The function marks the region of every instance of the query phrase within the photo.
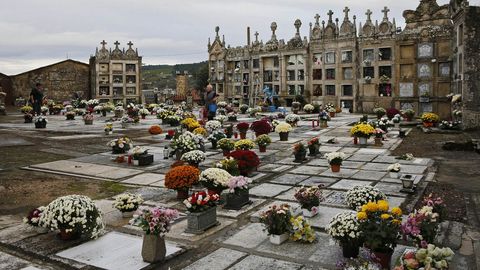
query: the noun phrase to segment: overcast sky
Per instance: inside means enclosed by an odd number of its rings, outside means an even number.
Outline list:
[[[249,25],[252,30],[252,40],[254,31],[259,31],[259,38],[265,42],[271,38],[270,22],[277,21],[277,38],[287,40],[294,36],[295,30],[293,23],[298,17],[302,22],[301,32],[302,36],[308,35],[309,22],[314,22],[315,13],[320,13],[320,21],[328,19],[327,12],[331,9],[334,13],[333,18],[338,17],[342,22],[344,6],[350,6],[350,20],[353,15],[357,15],[357,22],[364,22],[366,9],[372,9],[372,20],[383,18],[381,11],[385,5],[391,10],[389,17],[396,17],[397,26],[404,26],[403,10],[416,8],[420,0],[349,0],[345,1],[307,0],[142,0],[20,0],[12,1],[8,0],[8,5],[4,4],[0,11],[0,72],[10,75],[16,74],[69,58],[88,63],[88,58],[104,38],[110,47],[117,40],[121,43],[120,47],[127,47],[126,43],[131,40],[142,56],[144,64],[165,64],[188,63],[207,60],[207,43],[209,36],[213,40],[215,36],[214,28],[218,25],[228,45],[237,46],[246,44],[246,29]],[[439,4],[447,4],[449,0],[437,0]],[[469,3],[479,2],[480,0],[474,0]]]

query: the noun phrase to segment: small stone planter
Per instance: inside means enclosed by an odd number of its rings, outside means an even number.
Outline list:
[[[216,206],[210,208],[205,211],[188,213],[187,218],[187,227],[185,231],[187,233],[197,234],[201,234],[210,228],[220,223],[217,220]]]
[[[145,166],[149,165],[153,163],[153,158],[154,158],[152,154],[143,154],[138,156],[138,159],[134,159],[134,165],[141,166]],[[138,164],[135,164],[135,162],[136,160]]]
[[[277,245],[279,245],[288,240],[289,236],[289,234],[288,233],[284,233],[280,235],[271,234],[269,237],[270,243]]]
[[[249,190],[247,189],[243,189],[232,193],[227,193],[226,196],[226,203],[224,207],[223,206],[224,209],[235,210],[239,210],[244,206],[250,203],[251,203],[249,199]]]
[[[392,178],[396,179],[399,178],[399,172],[394,172],[390,171],[389,173],[389,177]]]
[[[367,143],[367,138],[365,137],[358,137],[359,144],[362,145],[366,145]]]
[[[142,254],[143,261],[151,263],[153,263],[161,261],[165,259],[166,252],[166,248],[165,239],[162,237],[158,235],[145,235],[144,234],[141,254]]]

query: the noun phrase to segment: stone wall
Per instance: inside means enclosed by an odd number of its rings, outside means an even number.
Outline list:
[[[13,105],[14,101],[12,85],[12,81],[10,77],[6,75],[0,73],[0,92],[4,92],[7,94],[5,98],[5,103],[7,106],[12,105]]]
[[[89,65],[84,63],[72,60],[67,60],[23,73],[12,77],[13,87],[13,93],[15,98],[20,97],[26,98],[27,100],[31,90],[37,82],[43,83],[45,95],[50,99],[61,102],[68,100],[70,100],[76,96],[81,97],[85,99],[89,99],[90,88],[89,71]]]
[[[480,20],[478,19],[480,16],[480,7],[472,7],[474,6],[466,8],[464,27],[465,34],[464,37],[464,81],[462,99],[463,104],[462,121],[465,129],[469,129],[480,128],[480,49]]]

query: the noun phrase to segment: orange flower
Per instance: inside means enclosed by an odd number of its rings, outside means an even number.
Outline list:
[[[161,134],[162,132],[162,130],[160,126],[158,125],[153,125],[148,129],[150,130],[148,130],[150,134],[155,135]]]
[[[180,165],[182,166],[177,166],[168,171],[165,177],[165,187],[172,189],[178,189],[191,187],[195,183],[198,181],[200,173],[198,169],[192,166],[186,165]]]

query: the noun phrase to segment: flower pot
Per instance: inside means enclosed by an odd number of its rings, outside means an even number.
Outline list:
[[[396,179],[399,178],[399,173],[397,172],[389,172],[389,177],[392,178]]]
[[[306,158],[306,152],[299,152],[301,153],[297,153],[293,156],[295,156],[294,162],[303,162]]]
[[[230,150],[223,150],[223,156],[228,156],[230,154]]]
[[[359,144],[362,145],[366,145],[367,143],[367,138],[365,137],[359,137],[358,140],[359,140]]]
[[[280,139],[280,141],[288,141],[288,138],[289,132],[281,132],[279,133]]]
[[[122,213],[122,217],[125,218],[132,218],[134,213],[135,213],[135,210],[131,211],[120,212]]]
[[[312,210],[308,210],[307,208],[302,208],[302,215],[305,217],[313,217],[317,215],[318,213],[318,207],[315,207],[315,206],[310,209]]]
[[[217,149],[217,141],[211,141],[211,145],[212,145],[211,149]]]
[[[151,263],[157,262],[161,261],[165,259],[166,251],[165,239],[162,237],[158,235],[153,235],[147,234],[149,235],[145,235],[144,234],[141,254],[142,254],[143,261]]]
[[[316,145],[310,145],[308,146],[309,152],[309,156],[316,156],[318,154],[319,150],[319,146],[318,144]]]
[[[393,252],[394,251],[384,252],[377,252],[373,251],[374,258],[372,258],[373,261],[379,263],[383,270],[384,269],[390,269],[391,259]]]
[[[105,131],[105,134],[108,135],[112,135],[113,133],[113,131]]]
[[[430,122],[423,122],[423,126],[427,128],[430,128],[434,126],[434,123]]]
[[[375,141],[375,146],[382,146],[383,145],[382,140],[382,138],[375,137],[374,139]]]
[[[144,119],[142,120],[146,119],[146,115],[142,114],[141,117],[141,119]]]
[[[32,123],[32,121],[33,123],[32,118],[25,118],[24,121],[24,123]]]
[[[240,134],[240,139],[246,139],[246,131],[244,132],[241,131]]]
[[[106,117],[106,113],[108,113],[106,111],[102,111],[102,116],[105,117]]]
[[[335,114],[337,113],[333,112],[329,112],[330,117],[335,117]]]
[[[343,243],[341,244],[342,248],[343,257],[346,258],[357,258],[359,254],[359,247],[358,245],[344,244]]]
[[[207,209],[207,210],[200,212],[192,212],[194,213],[189,212],[187,216],[187,227],[185,231],[186,233],[201,234],[205,232],[208,229],[218,224],[216,210],[216,206]]]
[[[145,166],[149,165],[153,163],[154,156],[151,154],[143,154],[138,156],[138,166]]]
[[[85,125],[93,125],[93,120],[84,120]]]
[[[192,162],[188,162],[190,166],[197,168],[199,168],[199,164],[200,163],[196,162],[190,161]]]
[[[75,231],[70,231],[68,232],[67,233],[65,229],[60,229],[60,231],[59,236],[61,240],[67,241],[74,240],[80,238],[80,234]]]
[[[224,207],[226,209],[236,210],[240,210],[243,206],[248,204],[250,203],[249,196],[249,190],[247,189],[242,189],[233,193],[228,193],[226,196],[226,203]]]
[[[266,152],[266,146],[260,146],[259,144],[259,152]]]
[[[133,165],[135,166],[139,166],[139,160],[137,159],[133,159]]]
[[[358,144],[358,137],[354,136],[353,141],[353,142],[355,145]]]
[[[182,154],[183,156],[183,151],[177,149],[175,153],[176,157],[177,162],[178,161],[181,160]]]
[[[35,128],[46,128],[46,124],[48,123],[44,122],[35,122]]]
[[[286,241],[289,237],[289,235],[288,233],[284,233],[280,235],[271,234],[269,237],[270,243],[277,245],[279,245]]]
[[[331,168],[331,171],[334,172],[339,172],[340,170],[340,164],[330,164]]]
[[[126,152],[124,148],[114,147],[112,147],[112,154],[124,154]]]
[[[187,188],[181,188],[183,189],[179,189],[175,190],[177,191],[177,199],[182,200],[187,199],[189,195],[189,189]]]

